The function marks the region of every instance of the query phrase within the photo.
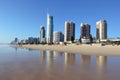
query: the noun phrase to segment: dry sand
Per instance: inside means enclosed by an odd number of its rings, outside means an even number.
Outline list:
[[[78,53],[86,55],[99,55],[103,56],[101,55],[106,56],[120,56],[120,46],[114,46],[110,45],[102,46],[98,44],[88,45],[83,44],[81,45],[66,45],[68,46],[64,45],[22,45],[23,48],[27,48],[41,50],[50,50],[62,52],[74,53]]]

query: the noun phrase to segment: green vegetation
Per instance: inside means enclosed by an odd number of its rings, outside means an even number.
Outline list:
[[[113,44],[113,41],[109,40],[108,41],[107,39],[106,44]]]
[[[89,38],[90,40],[91,45],[93,43],[93,39],[91,34],[90,34]]]
[[[108,40],[107,39],[106,44],[110,45],[108,44],[116,45],[120,45],[120,41],[114,41]]]
[[[65,43],[64,41],[64,45],[67,45],[66,41]]]
[[[72,35],[71,38],[72,44],[74,41],[74,37]]]
[[[82,43],[81,36],[79,40],[80,44]]]

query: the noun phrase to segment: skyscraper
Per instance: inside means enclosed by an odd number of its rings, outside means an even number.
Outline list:
[[[96,24],[96,36],[97,40],[101,41],[103,39],[107,39],[107,21],[105,20],[100,20],[102,21],[98,21]]]
[[[18,40],[18,38],[15,38],[14,42],[16,43],[20,42]]]
[[[53,36],[54,38],[53,37],[53,42],[56,43],[62,42],[63,35],[62,32],[54,32]]]
[[[41,26],[40,31],[40,43],[45,43],[45,30],[44,26]]]
[[[28,44],[33,44],[34,42],[34,38],[32,37],[28,37]]]
[[[47,43],[52,43],[53,41],[53,16],[52,16],[48,14],[47,15]]]
[[[74,40],[75,38],[75,23],[66,21],[65,24],[65,29],[64,42],[71,42],[72,37]]]
[[[90,36],[90,25],[89,24],[85,24],[81,23],[81,38],[83,38],[88,39]]]

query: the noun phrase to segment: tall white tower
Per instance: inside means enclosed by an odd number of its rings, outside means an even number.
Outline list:
[[[53,43],[53,16],[52,16],[49,14],[47,14],[47,43]]]
[[[100,41],[103,39],[107,39],[107,21],[105,20],[100,20],[102,21],[98,21],[96,24],[96,36],[97,40],[101,40]]]

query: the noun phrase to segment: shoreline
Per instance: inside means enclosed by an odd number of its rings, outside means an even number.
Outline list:
[[[37,45],[33,45],[35,44],[31,45],[27,44],[29,45],[22,45],[22,47],[20,46],[17,47],[26,48],[38,50],[48,50],[62,52],[73,53],[77,53],[85,55],[91,55],[106,56],[120,56],[120,46],[111,46],[113,45],[100,46],[99,44],[85,45],[87,44],[77,45],[66,45],[68,46],[64,45],[39,45],[41,44]]]

